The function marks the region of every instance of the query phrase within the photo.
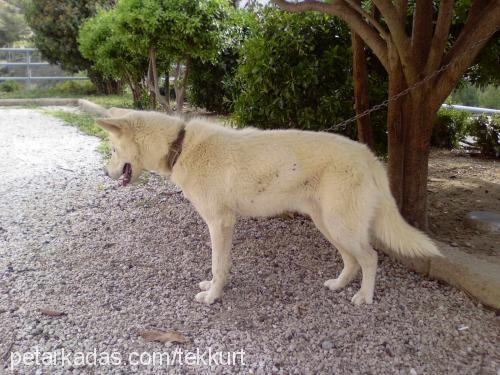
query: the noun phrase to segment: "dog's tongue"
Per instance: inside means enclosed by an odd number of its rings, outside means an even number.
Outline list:
[[[130,163],[126,163],[123,168],[123,176],[122,185],[125,186],[131,181],[132,173],[132,168]]]

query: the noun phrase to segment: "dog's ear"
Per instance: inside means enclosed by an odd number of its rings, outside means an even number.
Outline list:
[[[124,129],[126,125],[126,120],[121,118],[97,118],[96,121],[97,125],[111,133],[115,134],[116,135],[120,135]]]

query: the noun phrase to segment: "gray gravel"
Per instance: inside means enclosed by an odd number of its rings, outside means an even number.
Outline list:
[[[171,185],[153,174],[138,187],[122,188],[103,176],[101,156],[94,151],[98,141],[34,110],[22,109],[0,110],[0,339],[1,372],[10,373],[10,357],[38,350],[41,354],[65,351],[74,355],[78,352],[119,353],[123,360],[120,366],[69,365],[65,367],[15,366],[17,373],[87,374],[98,373],[166,373],[167,367],[127,364],[128,355],[133,352],[143,353],[204,350],[209,347],[214,351],[245,351],[243,366],[172,366],[168,373],[242,373],[419,374],[500,374],[499,336],[500,322],[493,312],[485,309],[454,288],[423,279],[381,255],[374,305],[352,306],[350,299],[359,286],[359,280],[337,294],[321,286],[323,282],[341,270],[341,260],[308,220],[302,219],[241,219],[236,228],[232,280],[222,302],[207,306],[194,302],[198,282],[209,277],[210,263],[209,237],[205,225],[190,205]],[[190,340],[186,345],[147,342],[138,335],[146,329],[178,330]],[[41,315],[40,307],[66,313],[61,318]]]

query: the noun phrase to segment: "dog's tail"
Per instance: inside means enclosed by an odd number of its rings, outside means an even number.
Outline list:
[[[424,233],[408,224],[400,214],[396,203],[391,193],[386,172],[383,165],[375,158],[372,166],[373,178],[376,186],[381,194],[381,196],[374,219],[373,226],[375,236],[379,240],[387,247],[401,255],[415,257],[442,256],[432,240]]]

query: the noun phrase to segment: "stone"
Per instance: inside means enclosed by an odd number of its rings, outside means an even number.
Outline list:
[[[333,342],[329,340],[324,340],[326,341],[323,341],[321,345],[323,350],[330,350],[334,347]]]
[[[500,232],[500,213],[496,212],[482,211],[472,211],[467,214],[465,218],[466,223],[472,228],[477,229],[488,232]]]

